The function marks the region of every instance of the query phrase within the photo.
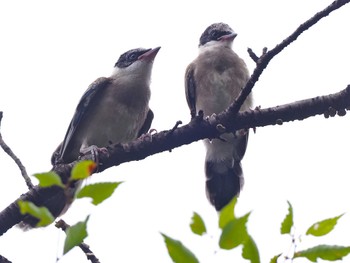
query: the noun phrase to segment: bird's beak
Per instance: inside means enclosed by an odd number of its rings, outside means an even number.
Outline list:
[[[156,47],[156,48],[148,50],[147,52],[143,54],[138,57],[138,60],[144,60],[142,59],[146,60],[151,61],[154,59],[161,47]]]
[[[238,33],[232,33],[230,34],[229,34],[222,36],[217,40],[221,41],[232,41],[236,38],[237,34]]]

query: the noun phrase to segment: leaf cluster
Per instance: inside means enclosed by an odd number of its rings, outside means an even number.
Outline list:
[[[221,232],[218,242],[220,248],[226,250],[232,250],[242,246],[242,258],[247,260],[252,263],[260,263],[259,250],[254,240],[247,230],[247,223],[251,213],[249,212],[239,218],[235,214],[235,208],[237,201],[235,197],[227,206],[223,208],[219,215],[218,221],[218,226]],[[291,262],[296,258],[304,258],[312,262],[316,262],[320,259],[331,261],[341,260],[342,258],[350,253],[350,246],[344,246],[320,244],[305,250],[295,251],[297,247],[296,239],[293,233],[294,225],[294,221],[293,208],[290,202],[288,202],[288,212],[282,222],[280,228],[281,235],[289,234],[291,238],[292,247],[295,249],[290,256],[288,253],[281,253],[271,258],[270,263],[274,263],[286,261]],[[199,262],[195,254],[186,247],[183,243],[164,234],[161,234],[164,238],[168,253],[174,263],[187,262]],[[308,236],[318,237],[326,235],[334,229],[338,221],[344,214],[317,222],[309,227],[305,233]],[[193,233],[200,236],[205,236],[207,233],[205,222],[199,214],[195,212],[192,217],[190,227]],[[280,259],[283,261],[278,261]]]
[[[70,188],[71,183],[88,178],[93,172],[97,165],[93,161],[88,160],[77,163],[72,170],[71,175],[67,183],[63,184],[59,175],[54,172],[42,173],[33,175],[39,180],[39,186],[44,188],[45,187],[57,186],[62,187],[66,192],[71,191]],[[122,182],[105,182],[103,183],[98,183],[86,185],[77,191],[74,199],[79,199],[87,197],[92,199],[92,205],[98,205],[111,196],[115,190]],[[63,254],[65,254],[73,248],[81,244],[88,235],[87,230],[87,224],[89,217],[88,215],[85,220],[77,223],[72,226],[65,227],[66,236]],[[49,225],[54,222],[54,217],[46,207],[37,207],[33,202],[19,200],[18,203],[21,214],[28,214],[40,220],[39,221],[36,226],[41,227]]]

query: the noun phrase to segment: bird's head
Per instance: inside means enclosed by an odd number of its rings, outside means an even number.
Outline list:
[[[206,29],[202,34],[200,38],[199,48],[210,46],[218,46],[231,47],[233,41],[237,35],[230,26],[224,23],[215,23],[206,28]]]
[[[120,73],[125,74],[131,74],[136,75],[144,73],[150,73],[151,72],[154,59],[161,47],[155,47],[157,48],[149,49],[139,48],[130,50],[126,52],[121,55],[116,63],[115,63],[113,75],[116,75]]]

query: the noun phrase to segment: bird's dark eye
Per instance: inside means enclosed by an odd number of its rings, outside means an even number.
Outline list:
[[[137,55],[136,53],[131,53],[129,56],[129,60],[134,61],[136,60],[138,56]]]

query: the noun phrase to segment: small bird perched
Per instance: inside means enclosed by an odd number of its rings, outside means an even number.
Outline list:
[[[112,75],[108,78],[104,77],[99,78],[91,84],[81,99],[71,122],[66,133],[64,140],[58,147],[54,153],[51,160],[52,164],[61,163],[69,163],[78,159],[81,153],[90,150],[95,150],[99,147],[104,147],[112,144],[130,142],[148,131],[151,125],[153,118],[153,113],[149,107],[150,93],[150,83],[153,64],[154,59],[158,52],[160,47],[152,49],[133,49],[128,51],[121,55],[114,68]]]
[[[152,49],[145,49],[141,48],[129,50],[120,56],[110,77],[103,77],[99,78],[91,84],[79,102],[64,139],[52,155],[51,161],[54,166],[60,164],[68,164],[78,159],[81,154],[91,150],[98,163],[98,153],[110,144],[125,143],[133,140],[148,132],[153,119],[153,113],[149,107],[151,74],[154,60],[160,47]],[[36,186],[21,199],[27,201],[33,201],[38,207],[45,206],[55,218],[61,215],[68,209],[81,182],[70,183],[68,190],[57,186],[43,187]],[[19,223],[20,228],[27,229],[36,226],[39,220],[31,215],[21,215],[16,201],[14,215],[14,224]],[[0,235],[7,231],[13,224],[0,225]]]
[[[111,76],[107,78],[103,77],[99,78],[91,84],[79,102],[63,141],[54,152],[51,159],[52,164],[70,163],[78,159],[81,154],[92,151],[95,158],[94,162],[98,162],[98,153],[110,144],[124,143],[129,142],[148,132],[154,116],[149,106],[149,102],[151,93],[150,88],[151,74],[154,60],[160,48],[146,49],[140,48],[130,50],[121,55],[115,66]],[[62,209],[62,204],[52,205],[50,206],[61,211],[54,211],[55,216],[64,213],[69,206],[76,190],[81,183],[78,183],[73,186]]]
[[[206,117],[224,111],[228,106],[234,102],[249,79],[249,73],[245,63],[232,49],[232,44],[237,34],[233,31],[229,25],[222,23],[215,23],[206,28],[200,38],[198,57],[187,67],[185,77],[185,89],[187,102],[191,112],[191,117],[194,118],[201,109]],[[230,202],[232,198],[238,195],[244,183],[241,162],[246,150],[248,138],[248,131],[238,131],[235,134],[231,133],[226,133],[221,136],[221,139],[203,140],[206,147],[205,167],[207,196],[211,204],[219,211]],[[240,110],[243,111],[250,109],[252,105],[252,96],[249,95]]]

